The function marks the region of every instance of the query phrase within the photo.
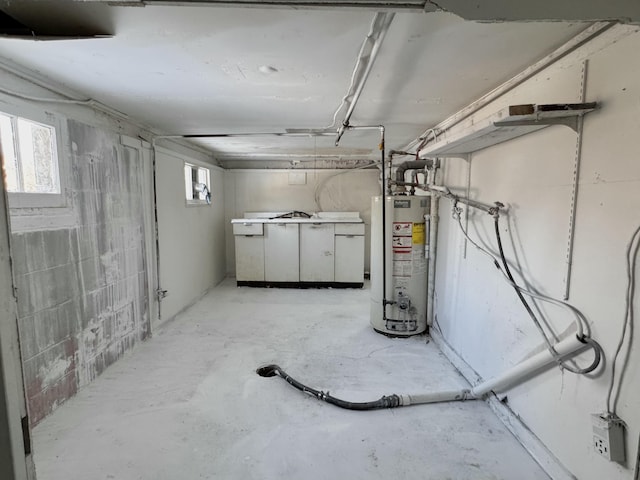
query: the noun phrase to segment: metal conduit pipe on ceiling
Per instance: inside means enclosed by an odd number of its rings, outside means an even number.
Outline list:
[[[387,32],[395,15],[394,13],[377,12],[372,22],[370,29],[363,43],[353,72],[351,85],[341,104],[335,114],[334,119],[345,104],[349,104],[345,117],[337,132],[336,147],[345,130],[364,129],[380,129],[382,133],[382,143],[384,143],[384,126],[351,126],[349,122],[359,98],[363,90],[381,46]],[[157,139],[195,139],[249,137],[267,136],[288,137],[321,136],[332,136],[336,134],[332,126],[319,129],[303,129],[293,128],[287,129],[283,132],[262,132],[228,133],[180,134],[156,136]]]
[[[358,60],[354,69],[354,80],[357,75],[358,71],[362,69],[359,80],[353,82],[344,98],[344,102],[349,104],[343,120],[337,134],[335,145],[338,146],[340,140],[345,131],[350,127],[350,119],[368,78],[376,59],[387,32],[395,15],[394,13],[390,13],[378,12],[374,18],[369,32],[362,46]]]

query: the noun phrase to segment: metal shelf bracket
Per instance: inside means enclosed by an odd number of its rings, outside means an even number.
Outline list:
[[[514,105],[505,108],[483,121],[478,122],[458,133],[439,135],[438,139],[424,146],[421,152],[421,157],[458,157],[465,154],[470,154],[477,151],[542,129],[552,125],[564,125],[577,132],[579,131],[579,119],[586,114],[594,110],[599,106],[595,102],[571,104],[550,104],[538,105],[534,104]]]

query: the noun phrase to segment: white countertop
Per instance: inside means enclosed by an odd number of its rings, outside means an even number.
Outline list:
[[[306,218],[302,217],[298,217],[294,218],[276,218],[272,219],[268,218],[249,218],[231,219],[232,224],[256,224],[258,223],[269,224],[296,223],[316,224],[325,223],[363,223],[363,220],[359,218],[339,218],[317,217]]]
[[[231,224],[241,224],[276,223],[280,224],[285,223],[304,223],[308,224],[335,223],[363,223],[363,221],[359,216],[359,212],[317,212],[308,218],[304,217],[282,218],[271,218],[288,212],[245,212],[244,218],[232,219]]]

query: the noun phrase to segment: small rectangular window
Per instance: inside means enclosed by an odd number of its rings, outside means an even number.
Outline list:
[[[210,173],[209,169],[186,163],[185,162],[184,169],[186,200],[188,205],[211,204],[210,181]]]
[[[6,180],[6,185],[8,193],[45,194],[60,194],[61,192],[56,140],[56,132],[54,127],[36,122],[23,118],[0,113],[0,143],[4,160],[4,173]]]

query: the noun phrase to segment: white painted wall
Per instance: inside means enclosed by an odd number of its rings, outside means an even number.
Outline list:
[[[161,321],[170,319],[223,279],[226,271],[225,249],[224,198],[223,170],[192,156],[175,153],[158,147],[156,155],[157,175],[157,194],[161,287],[168,291],[168,296],[161,302]],[[185,205],[184,161],[210,168],[211,188],[211,205]]]
[[[545,70],[474,115],[467,125],[509,104],[571,102],[580,101],[580,78],[583,59],[589,59],[585,101],[599,101],[601,108],[585,117],[570,301],[584,313],[592,327],[593,335],[602,345],[610,362],[623,325],[626,282],[624,251],[632,233],[640,223],[640,85],[640,35],[635,27],[619,26]],[[470,197],[489,204],[498,199],[508,205],[508,214],[501,225],[508,259],[521,267],[530,285],[546,294],[561,298],[565,290],[572,176],[577,135],[567,127],[556,126],[473,154],[471,162]],[[468,244],[465,259],[463,238],[451,214],[451,203],[441,202],[435,313],[446,341],[484,378],[489,378],[544,347],[542,340],[514,293],[488,259]],[[565,466],[580,480],[631,479],[640,424],[640,350],[634,349],[617,413],[629,425],[627,455],[631,462],[628,469],[607,461],[593,451],[590,414],[604,411],[611,364],[607,363],[605,374],[592,379],[553,369],[508,393],[508,405]],[[496,251],[492,219],[488,215],[470,211],[469,230],[472,236]],[[465,193],[469,165],[462,159],[445,160],[445,183],[459,193]],[[558,335],[571,329],[570,317],[556,307],[540,306]],[[581,363],[589,363],[590,357],[584,354]]]
[[[371,217],[371,197],[380,194],[379,170],[307,170],[306,185],[289,185],[289,170],[227,170],[224,175],[225,179],[225,217],[227,268],[229,274],[235,274],[235,246],[230,221],[234,218],[242,218],[244,212],[267,211],[286,211],[297,210],[309,213],[320,211],[358,211],[365,224],[365,271],[369,272],[370,227]]]

